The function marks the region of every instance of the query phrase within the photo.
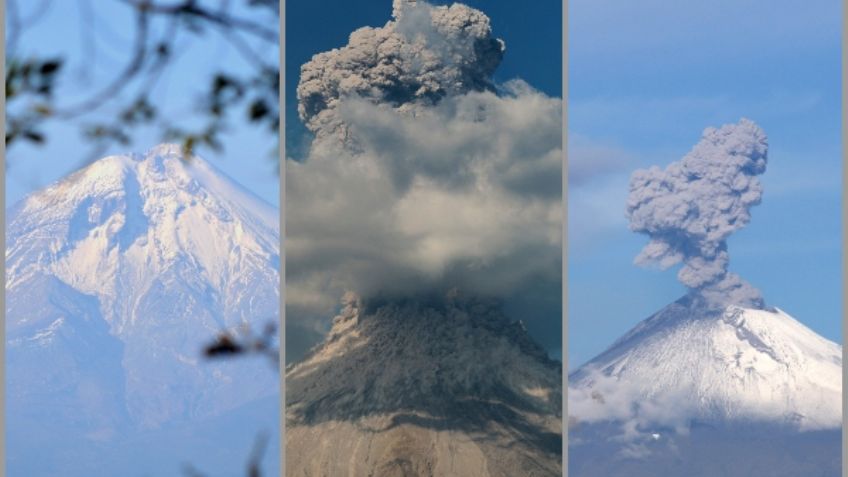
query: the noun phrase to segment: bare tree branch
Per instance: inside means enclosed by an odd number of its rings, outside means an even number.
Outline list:
[[[71,104],[63,104],[64,95],[52,95],[58,74],[38,76],[40,69],[64,65],[64,59],[28,59],[22,62],[13,55],[8,57],[6,85],[18,86],[16,95],[6,96],[14,104],[7,108],[7,147],[20,140],[40,145],[48,140],[42,126],[52,120],[67,122],[76,118],[93,117],[95,122],[81,125],[81,133],[95,145],[86,160],[90,160],[115,142],[125,145],[131,142],[133,128],[143,123],[160,128],[166,140],[180,140],[187,152],[200,143],[218,151],[223,148],[220,137],[227,129],[227,119],[233,109],[244,107],[246,121],[268,125],[268,131],[276,133],[279,123],[278,98],[279,66],[267,62],[256,48],[263,42],[277,44],[276,26],[272,29],[250,18],[232,14],[232,0],[220,0],[213,5],[203,5],[200,0],[183,0],[170,3],[147,0],[111,0],[132,9],[135,26],[128,62],[92,92]],[[158,114],[159,107],[149,101],[158,82],[170,65],[177,61],[179,54],[175,39],[184,28],[191,35],[200,35],[207,27],[221,36],[241,57],[254,67],[252,72],[238,76],[222,71],[210,74],[210,84],[199,104],[195,117],[206,117],[206,123],[193,132],[174,126],[174,116]],[[97,30],[107,27],[107,22],[99,19],[89,0],[78,0],[81,35],[84,51],[83,65],[90,66],[95,60],[98,44]],[[271,1],[259,0],[245,0],[249,7],[267,7],[278,14]],[[116,118],[103,118],[104,114],[89,116],[101,110],[107,105],[114,105]],[[166,28],[160,37],[154,18],[168,19]],[[11,0],[12,21],[20,16],[17,0]],[[82,80],[87,79],[90,68],[83,68]]]
[[[104,89],[78,104],[55,111],[55,116],[65,119],[93,111],[97,109],[128,85],[133,76],[141,70],[147,56],[147,46],[149,19],[146,11],[140,9],[136,16],[136,38],[133,50],[133,56],[123,71]]]
[[[6,47],[7,55],[14,53],[21,33],[21,25],[20,14],[17,0],[7,0],[6,7],[8,22],[8,31],[6,41]]]
[[[37,22],[46,12],[52,0],[41,0],[31,14],[23,18],[17,0],[7,0],[7,9],[9,24],[9,28],[8,35],[6,39],[6,52],[7,56],[14,55],[21,35],[27,27]]]
[[[87,82],[91,80],[90,72],[94,69],[97,61],[97,47],[94,35],[96,29],[94,12],[90,0],[77,0],[80,24],[79,28],[84,60],[79,70],[80,78]]]
[[[147,0],[120,0],[134,7],[154,14],[177,15],[200,18],[225,27],[239,29],[263,39],[271,43],[278,43],[278,35],[276,30],[270,29],[261,24],[248,19],[234,17],[223,11],[214,11],[198,6],[196,0],[185,0],[177,4],[169,5],[160,4]]]

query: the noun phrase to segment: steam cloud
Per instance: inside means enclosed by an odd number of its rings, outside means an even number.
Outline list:
[[[497,297],[534,296],[534,310],[546,307],[544,319],[559,326],[561,267],[561,192],[562,100],[548,97],[519,79],[496,85],[490,77],[505,53],[504,43],[493,37],[487,15],[463,5],[438,6],[406,0],[394,2],[394,18],[381,28],[362,28],[351,34],[348,45],[317,55],[302,67],[298,93],[300,118],[315,135],[306,158],[286,161],[287,320],[293,326],[319,337],[343,293],[351,291],[363,297],[440,293],[456,287],[463,293]],[[538,299],[538,290],[555,290],[547,304]],[[521,316],[532,332],[534,317]],[[558,330],[549,329],[545,335],[559,337]]]
[[[657,264],[664,269],[683,262],[678,278],[681,282],[713,305],[734,304],[760,308],[765,305],[759,291],[728,270],[727,237],[750,222],[750,208],[760,203],[763,191],[757,176],[766,171],[768,143],[765,134],[754,122],[743,118],[738,124],[706,129],[697,145],[679,161],[671,164],[664,170],[655,166],[645,170],[637,170],[631,177],[627,209],[631,230],[648,235],[651,239],[634,261],[639,265]]]

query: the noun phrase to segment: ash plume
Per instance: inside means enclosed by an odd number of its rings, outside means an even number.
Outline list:
[[[750,221],[750,209],[761,202],[763,190],[757,177],[766,171],[768,145],[766,135],[753,121],[742,119],[738,123],[705,130],[701,139],[687,155],[663,170],[656,166],[634,172],[631,177],[627,213],[632,231],[648,235],[650,240],[634,261],[640,265],[656,264],[664,269],[679,263],[684,264],[677,275],[680,281],[708,303],[718,305],[733,304],[761,308],[765,304],[759,291],[728,270],[729,258],[727,247],[727,238]]]
[[[434,7],[424,2],[394,0],[393,19],[381,28],[364,27],[353,32],[346,46],[318,54],[301,67],[301,75],[297,90],[299,116],[309,130],[319,136],[336,133],[343,137],[347,134],[346,124],[339,114],[339,103],[346,98],[357,97],[374,104],[389,104],[400,112],[433,105],[445,96],[492,89],[491,75],[501,62],[505,43],[493,37],[488,17],[481,12],[461,4],[454,4],[449,7]]]
[[[561,234],[562,100],[537,91],[519,78],[498,85],[491,77],[505,53],[504,43],[493,35],[487,15],[460,3],[441,7],[407,0],[394,2],[394,16],[382,27],[356,29],[346,46],[315,55],[302,69],[297,92],[300,117],[314,136],[305,159],[288,159],[286,169],[287,322],[310,336],[322,336],[342,294],[355,291],[366,303],[375,297],[440,296],[454,287],[469,295],[496,297],[509,301],[511,296],[537,297],[541,290],[557,290],[557,294],[540,298],[529,309],[539,317],[521,316],[529,328],[558,325],[561,302]],[[552,328],[539,333],[553,341],[560,331]]]

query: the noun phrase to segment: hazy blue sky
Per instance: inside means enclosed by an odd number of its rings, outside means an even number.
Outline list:
[[[768,170],[761,178],[765,191],[762,204],[752,209],[752,222],[729,239],[730,269],[763,291],[767,303],[783,309],[827,338],[841,343],[841,169],[840,108],[841,2],[835,0],[807,2],[765,1],[670,2],[657,0],[638,2],[573,0],[569,8],[569,90],[567,98],[571,181],[569,193],[569,369],[573,369],[602,351],[629,328],[686,292],[676,280],[676,268],[665,271],[637,268],[632,261],[648,238],[628,232],[624,211],[630,172],[654,164],[663,166],[682,157],[698,140],[704,128],[751,118],[766,131],[770,145]]]
[[[128,8],[117,1],[95,1],[93,34],[98,47],[94,55],[84,55],[86,37],[81,32],[80,2],[55,1],[40,21],[26,31],[19,43],[19,56],[38,55],[60,55],[66,59],[64,81],[57,92],[60,104],[77,103],[112,77],[129,61],[134,31],[134,24]],[[199,38],[184,33],[177,38],[176,61],[156,85],[152,93],[152,102],[165,108],[166,113],[178,124],[190,125],[199,98],[207,89],[212,73],[219,71],[244,71],[246,61],[215,32],[209,31]],[[96,114],[71,124],[50,123],[46,129],[49,142],[43,148],[16,144],[8,151],[6,200],[8,207],[31,191],[45,186],[78,168],[89,150],[78,131],[78,124],[98,118]],[[265,128],[248,127],[241,119],[243,111],[233,111],[232,132],[222,136],[225,148],[222,154],[200,147],[198,153],[240,183],[270,203],[279,206],[279,179],[276,173],[275,145],[276,137],[265,132]],[[133,145],[129,147],[113,146],[107,154],[143,152],[160,142],[160,131],[151,128],[135,131]],[[271,48],[262,43],[261,55],[269,61],[278,61],[278,47]],[[33,2],[18,1],[24,18],[34,9]],[[255,18],[269,18],[272,28],[276,20],[269,15],[256,15]],[[162,21],[152,25],[155,31],[162,31]],[[233,2],[233,7],[238,10],[244,2]],[[114,109],[104,108],[106,112],[114,113]]]

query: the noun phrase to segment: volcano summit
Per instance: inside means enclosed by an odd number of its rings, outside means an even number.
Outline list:
[[[569,375],[569,469],[572,476],[748,476],[752,475],[789,476],[809,475],[836,476],[841,474],[842,376],[842,347],[825,339],[779,309],[764,310],[730,306],[720,311],[707,310],[689,295],[640,323],[604,352]]]
[[[562,419],[561,366],[529,338],[521,323],[508,320],[495,304],[451,296],[427,302],[421,300],[364,305],[357,296],[348,294],[327,338],[302,361],[286,369],[287,471],[288,476],[327,475],[373,476],[561,476]]]
[[[175,475],[184,463],[242,467],[256,432],[276,427],[278,377],[268,362],[206,362],[201,359],[203,347],[222,330],[276,323],[279,315],[279,226],[276,211],[197,157],[184,158],[179,146],[162,145],[142,155],[111,156],[98,161],[18,203],[8,212],[6,262],[6,332],[8,469],[11,475],[128,475],[129,469],[137,469],[137,474]]]
[[[757,177],[766,170],[768,144],[765,133],[749,119],[705,130],[701,139],[687,155],[663,169],[653,167],[632,173],[627,209],[631,230],[648,235],[650,240],[636,259],[637,264],[656,264],[665,269],[681,262],[678,279],[690,289],[686,295],[635,326],[605,351],[569,375],[569,471],[573,476],[730,476],[839,476],[841,471],[842,378],[842,347],[820,336],[778,308],[767,306],[761,292],[729,270],[728,236],[751,221],[750,208],[760,203],[764,191]]]

